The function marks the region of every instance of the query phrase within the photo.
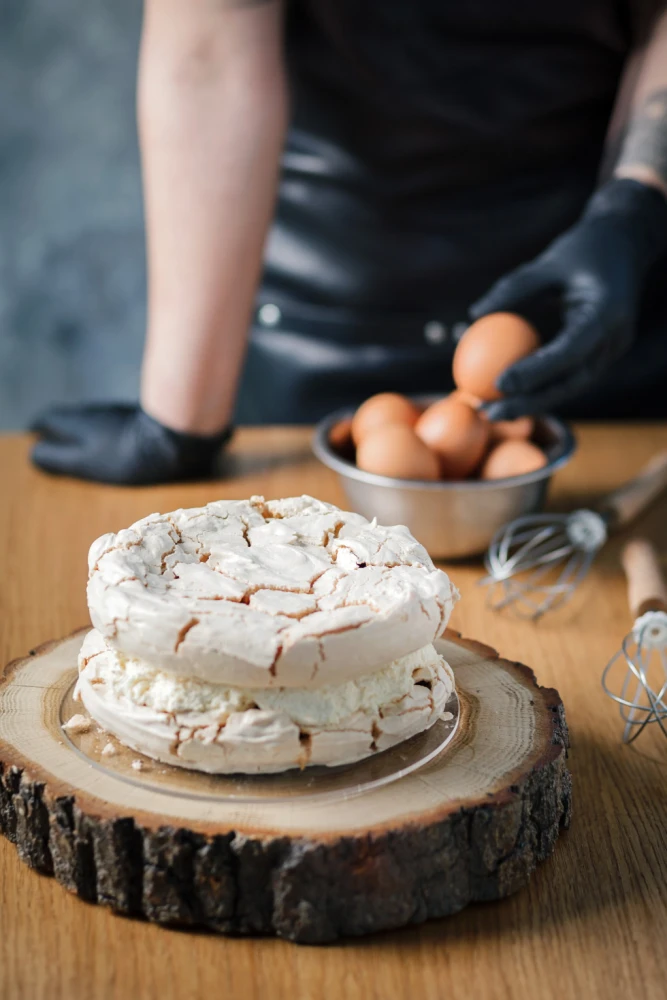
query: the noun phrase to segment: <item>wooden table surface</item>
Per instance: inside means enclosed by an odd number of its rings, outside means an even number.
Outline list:
[[[560,839],[555,855],[536,873],[529,888],[502,902],[476,905],[449,919],[328,947],[306,947],[269,939],[232,939],[170,930],[124,919],[68,895],[60,886],[20,865],[12,845],[0,838],[0,999],[5,1000],[96,1000],[157,997],[328,1000],[542,998],[587,1000],[667,997],[667,740],[650,731],[633,748],[622,746],[616,708],[601,692],[599,675],[631,623],[618,564],[619,543],[614,539],[601,554],[585,584],[569,607],[537,625],[488,611],[475,581],[481,576],[478,562],[449,568],[463,595],[451,625],[533,667],[542,683],[560,688],[571,729],[575,813],[571,830]],[[345,505],[336,477],[311,458],[307,429],[273,428],[239,431],[230,458],[230,477],[221,482],[149,489],[108,488],[48,478],[29,468],[27,437],[0,438],[0,656],[4,662],[85,623],[86,552],[91,541],[101,533],[121,528],[150,512],[261,493],[268,497],[305,493]],[[656,450],[667,447],[667,425],[589,426],[578,429],[580,448],[572,464],[557,476],[551,498],[557,506],[582,505],[635,473]],[[667,554],[667,508],[664,499],[638,525]]]

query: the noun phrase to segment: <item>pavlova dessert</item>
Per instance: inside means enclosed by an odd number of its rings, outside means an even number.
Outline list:
[[[453,672],[432,644],[447,624],[458,591],[404,526],[386,527],[305,496],[278,500],[216,501],[203,507],[150,515],[127,529],[100,537],[89,550],[88,604],[94,628],[85,638],[80,655],[77,694],[94,720],[124,744],[159,761],[211,773],[274,772],[311,765],[338,765],[366,758],[431,727],[439,719],[454,688]]]

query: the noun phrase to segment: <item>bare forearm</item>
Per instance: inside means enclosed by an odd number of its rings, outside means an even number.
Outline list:
[[[252,6],[230,6],[222,0],[156,1],[147,5],[140,71],[139,116],[144,178],[149,274],[149,322],[142,380],[142,405],[153,416],[174,429],[206,434],[215,432],[230,419],[261,262],[263,246],[272,213],[279,160],[285,130],[286,104],[280,46],[280,6],[275,3]]]
[[[629,109],[620,140],[620,152],[614,170],[614,176],[635,179],[660,189],[667,197],[667,6],[656,21],[637,73]]]

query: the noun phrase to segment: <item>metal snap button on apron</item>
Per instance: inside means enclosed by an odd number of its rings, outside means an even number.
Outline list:
[[[447,327],[442,323],[436,320],[433,320],[426,323],[423,329],[424,339],[430,344],[437,345],[443,343],[447,337]]]
[[[258,313],[258,319],[262,326],[274,327],[281,321],[281,311],[278,306],[272,303],[266,303],[259,308]]]

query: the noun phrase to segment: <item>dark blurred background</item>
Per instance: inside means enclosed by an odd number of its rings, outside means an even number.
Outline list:
[[[1,0],[0,5],[0,430],[23,428],[47,403],[95,398],[136,399],[144,325],[145,268],[142,211],[135,120],[135,76],[141,12],[141,0]]]

